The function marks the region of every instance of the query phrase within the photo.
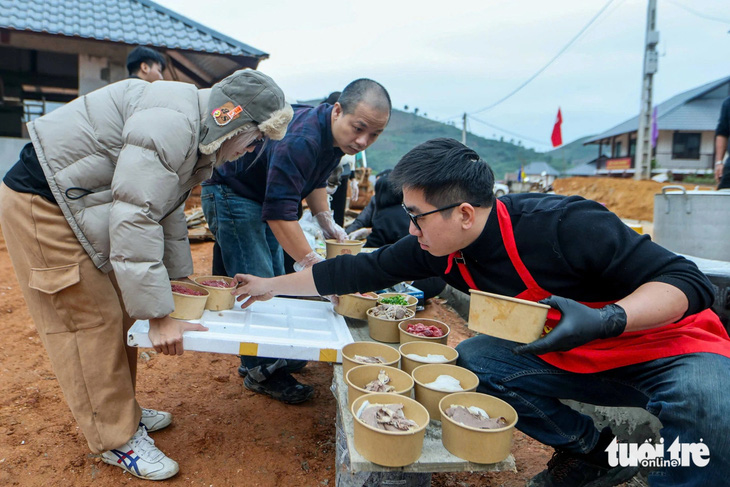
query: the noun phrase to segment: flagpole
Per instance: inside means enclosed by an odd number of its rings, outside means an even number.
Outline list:
[[[462,138],[462,144],[466,145],[467,124],[467,113],[464,113],[463,116]]]
[[[642,80],[641,101],[637,134],[637,142],[635,152],[635,167],[634,178],[638,180],[651,178],[651,157],[652,153],[650,132],[651,126],[653,76],[658,70],[658,56],[656,50],[656,45],[659,40],[659,33],[655,30],[656,18],[656,0],[648,0],[644,59],[642,73]]]

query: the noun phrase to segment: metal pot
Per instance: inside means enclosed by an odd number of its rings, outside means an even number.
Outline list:
[[[711,260],[686,255],[686,257],[694,262],[698,267],[709,279],[712,283],[715,297],[712,309],[719,316],[721,321],[730,334],[730,262]]]
[[[666,248],[675,252],[703,258],[730,262],[730,190],[710,191],[687,191],[683,186],[667,186],[662,188],[662,193],[654,196],[654,224],[653,235],[655,241]]]

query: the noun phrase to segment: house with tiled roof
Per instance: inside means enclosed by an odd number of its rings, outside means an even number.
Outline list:
[[[0,177],[4,172],[2,164],[12,164],[17,160],[18,150],[26,141],[25,122],[92,90],[127,77],[126,56],[137,45],[152,47],[162,53],[167,60],[166,79],[193,83],[199,87],[208,87],[237,70],[244,68],[256,69],[261,61],[268,58],[268,54],[148,0],[0,0]]]
[[[654,172],[670,171],[674,174],[711,174],[716,157],[714,153],[714,136],[723,100],[730,95],[730,77],[726,77],[681,93],[657,105],[656,125],[658,129],[658,136],[656,146],[653,151]],[[617,125],[585,141],[584,144],[597,144],[597,158],[591,163],[596,165],[596,174],[633,174],[635,163],[635,152],[638,127],[638,115]]]

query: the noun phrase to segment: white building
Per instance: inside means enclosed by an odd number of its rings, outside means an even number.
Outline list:
[[[723,100],[730,95],[730,76],[678,94],[657,106],[657,125],[659,132],[656,146],[653,152],[653,172],[670,171],[674,174],[710,174],[716,159],[714,152],[714,136]],[[638,125],[638,115],[610,129],[587,140],[584,144],[597,144],[596,174],[608,174],[612,173],[633,174],[634,162]]]

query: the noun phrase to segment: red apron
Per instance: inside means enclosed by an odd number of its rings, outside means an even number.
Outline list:
[[[640,331],[626,332],[615,338],[599,339],[566,352],[552,352],[540,355],[543,360],[560,369],[578,373],[593,373],[667,357],[700,352],[714,353],[730,358],[730,339],[719,318],[712,310],[707,309],[699,313],[688,316],[678,322]],[[505,205],[496,199],[498,221],[501,233],[509,258],[527,288],[515,297],[535,302],[548,297],[553,294],[541,288],[532,277],[519,256],[515,241],[510,217]],[[446,274],[450,272],[455,261],[462,277],[469,287],[478,290],[460,251],[450,254]],[[557,309],[551,308],[548,313],[546,327],[553,328],[562,315]],[[616,301],[606,302],[581,303],[592,308],[599,308]]]

